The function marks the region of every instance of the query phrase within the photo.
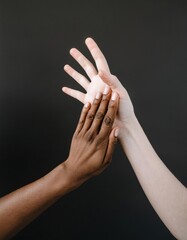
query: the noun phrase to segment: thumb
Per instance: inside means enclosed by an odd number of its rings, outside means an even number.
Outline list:
[[[119,90],[119,88],[121,84],[117,77],[113,75],[102,70],[100,70],[98,74],[99,74],[100,77],[103,81],[104,82],[109,86],[110,86],[112,90],[117,89]]]
[[[110,133],[108,146],[107,149],[104,161],[104,165],[106,165],[111,162],[113,152],[118,139],[119,131],[119,130],[120,129],[116,128],[114,129],[113,129],[111,133]]]

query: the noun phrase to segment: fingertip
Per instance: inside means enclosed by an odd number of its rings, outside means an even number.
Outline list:
[[[87,37],[85,40],[86,45],[87,44],[91,38],[92,37]]]
[[[116,92],[112,92],[111,100],[114,101],[116,101],[119,97],[118,93]]]
[[[85,40],[85,43],[88,44],[90,43],[88,42],[93,42],[93,39],[91,37],[87,37]]]
[[[64,66],[64,70],[66,71],[68,69],[69,65],[67,64],[65,65]]]
[[[97,92],[95,98],[95,99],[99,100],[101,98],[102,94],[101,92]]]
[[[116,128],[112,130],[114,131],[111,132],[110,140],[111,146],[113,146],[114,147],[117,143],[118,142],[119,130],[120,129]]]
[[[71,48],[69,52],[72,56],[73,53],[75,53],[76,49],[77,48]]]
[[[105,95],[109,95],[108,94],[110,91],[111,90],[109,86],[107,85],[105,85],[105,87],[103,91],[104,96]]]
[[[65,94],[66,92],[67,87],[66,89],[66,87],[62,87],[62,90]]]
[[[119,134],[119,129],[118,128],[114,130],[114,137],[117,138],[118,138]]]
[[[90,105],[90,103],[88,101],[86,104],[85,102],[84,108],[88,109]]]

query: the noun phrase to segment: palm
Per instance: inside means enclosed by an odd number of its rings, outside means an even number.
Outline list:
[[[72,56],[80,65],[85,71],[89,79],[89,80],[84,76],[68,65],[65,65],[64,70],[73,78],[85,89],[86,93],[81,92],[70,88],[64,87],[63,90],[65,93],[77,99],[84,104],[88,102],[92,103],[95,97],[97,92],[103,92],[106,85],[106,83],[115,91],[119,94],[120,98],[120,102],[118,114],[116,120],[117,125],[120,126],[121,122],[125,122],[133,113],[133,107],[131,101],[127,92],[125,88],[121,84],[117,78],[111,74],[106,60],[104,56],[101,51],[97,45],[92,39],[88,38],[86,41],[86,44],[95,62],[97,68],[80,52],[74,48],[69,51]],[[103,72],[108,76],[101,79],[98,72]],[[116,84],[112,84],[113,81]]]
[[[108,65],[104,56],[96,44],[92,39],[88,38],[86,41],[86,44],[93,58],[94,58],[97,69],[95,67],[83,54],[76,49],[74,48],[69,51],[72,56],[80,65],[85,71],[88,77],[88,79],[79,73],[74,69],[68,65],[65,65],[64,70],[73,78],[85,89],[86,93],[86,94],[83,93],[79,91],[68,88],[63,88],[63,91],[69,95],[77,99],[83,103],[86,103],[87,101],[92,103],[93,100],[95,96],[98,91],[102,92],[106,84],[102,81],[98,74],[98,71],[103,70],[106,72],[110,73],[110,71]]]
[[[84,98],[84,103],[89,102],[91,102],[92,103],[95,97],[97,92],[103,92],[105,85],[106,85],[97,74],[97,75],[94,76],[91,81],[86,90],[87,91]]]

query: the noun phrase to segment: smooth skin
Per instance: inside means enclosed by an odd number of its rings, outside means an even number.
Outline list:
[[[127,91],[122,85],[116,76],[110,73],[110,70],[106,60],[103,54],[96,43],[92,38],[87,38],[85,42],[95,62],[97,68],[76,49],[71,49],[70,53],[75,60],[81,65],[87,74],[88,78],[84,77],[71,67],[69,65],[65,65],[64,70],[82,86],[86,90],[86,94],[64,86],[62,90],[67,94],[77,99],[83,103],[88,99],[93,99],[94,94],[101,89],[107,84],[111,89],[119,94],[120,98],[119,110],[114,125],[119,127],[119,139],[125,154],[128,158],[135,173],[147,197],[155,210],[163,222],[172,234],[179,240],[187,240],[187,189],[169,170],[160,159],[151,145],[136,117],[133,106]]]
[[[22,229],[51,205],[64,195],[78,187],[90,178],[102,172],[110,163],[119,132],[119,128],[113,128],[113,123],[117,112],[119,100],[119,95],[115,92],[111,93],[111,91],[108,87],[103,95],[100,91],[96,94],[92,104],[86,103],[83,108],[77,127],[73,136],[68,159],[58,166],[49,173],[38,180],[15,191],[1,198],[0,199],[0,240],[9,239]]]

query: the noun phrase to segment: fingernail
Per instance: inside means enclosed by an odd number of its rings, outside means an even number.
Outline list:
[[[109,92],[110,88],[106,85],[104,89],[103,94],[107,95]]]
[[[89,106],[89,102],[88,102],[83,106],[86,108],[90,107]]]
[[[112,95],[111,100],[114,101],[117,99],[117,93],[116,92],[112,92]]]
[[[117,137],[119,136],[119,129],[116,129],[114,133],[114,136]]]
[[[99,92],[97,93],[95,98],[98,99],[100,99],[101,95],[101,93]]]

